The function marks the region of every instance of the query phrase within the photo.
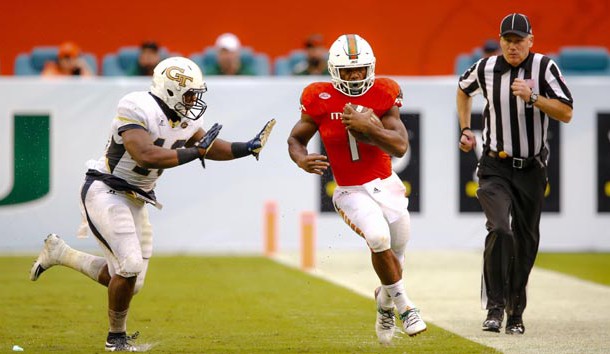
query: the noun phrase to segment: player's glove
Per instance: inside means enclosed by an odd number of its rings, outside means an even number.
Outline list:
[[[199,141],[194,144],[197,147],[201,149],[205,149],[205,154],[200,158],[203,168],[205,168],[205,163],[204,161],[205,157],[211,148],[215,141],[222,127],[222,125],[215,123],[206,133]]]
[[[270,119],[265,125],[261,131],[252,139],[246,143],[249,153],[253,155],[258,161],[259,155],[261,151],[265,145],[271,132],[273,128],[276,123],[276,119]]]

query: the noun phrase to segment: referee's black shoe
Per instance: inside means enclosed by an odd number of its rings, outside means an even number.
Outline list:
[[[507,334],[516,335],[520,335],[524,334],[525,330],[521,316],[510,316],[508,317],[505,332]]]
[[[499,308],[488,309],[487,319],[483,322],[482,331],[499,332],[502,325],[504,314],[504,310]]]

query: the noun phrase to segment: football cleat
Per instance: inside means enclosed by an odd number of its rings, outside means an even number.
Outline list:
[[[43,248],[33,265],[30,272],[30,280],[35,281],[39,278],[42,273],[51,267],[58,264],[63,253],[68,247],[64,241],[60,237],[55,234],[49,234],[45,240],[45,243]]]
[[[375,297],[377,305],[377,310],[375,328],[378,339],[381,344],[390,344],[394,335],[395,327],[395,317],[393,308],[388,310],[389,309],[384,309],[380,306],[378,298],[379,297],[380,287],[375,290]]]
[[[124,333],[109,333],[105,345],[105,350],[111,352],[139,352],[138,347],[137,347],[130,343],[130,341],[135,340],[139,336],[139,332],[135,332],[132,336],[128,336]]]
[[[411,308],[406,311],[400,315],[400,318],[403,323],[403,328],[404,332],[410,336],[414,336],[420,333],[426,331],[427,327],[425,323],[422,319],[417,308]]]

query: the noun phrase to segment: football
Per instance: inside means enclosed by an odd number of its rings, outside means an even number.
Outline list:
[[[364,133],[352,129],[348,129],[349,133],[357,140],[361,142],[368,143],[371,141],[369,137]],[[383,125],[379,117],[373,113],[371,117],[371,121],[375,124],[381,127],[383,127]],[[351,106],[358,112],[362,112],[366,110],[367,108],[363,106],[359,105],[356,105],[352,104]]]

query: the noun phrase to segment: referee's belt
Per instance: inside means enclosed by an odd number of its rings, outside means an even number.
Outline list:
[[[532,157],[524,158],[513,157],[506,155],[503,157],[501,153],[489,150],[486,155],[502,162],[510,164],[513,168],[521,170],[528,169],[534,166],[545,166],[541,159],[540,154]]]

